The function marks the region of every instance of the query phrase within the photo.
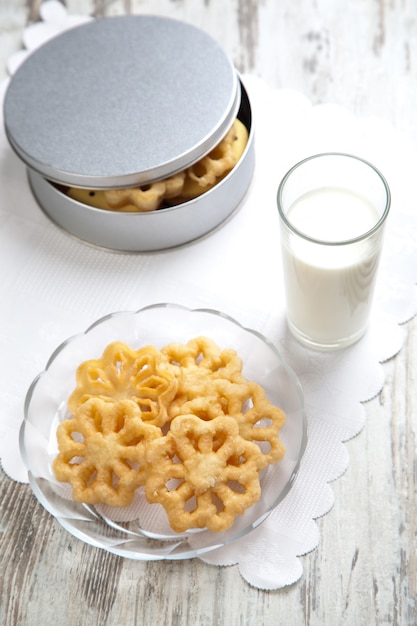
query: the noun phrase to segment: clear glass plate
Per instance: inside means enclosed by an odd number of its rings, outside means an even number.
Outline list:
[[[58,521],[72,535],[85,542],[121,556],[139,560],[183,559],[197,556],[225,545],[248,533],[260,524],[287,494],[295,480],[306,444],[306,425],[301,387],[295,375],[283,361],[275,346],[258,332],[245,328],[225,314],[209,309],[190,310],[176,304],[159,304],[146,307],[136,312],[119,312],[100,319],[83,334],[72,337],[58,347],[49,359],[45,369],[33,382],[28,391],[25,404],[25,415],[20,434],[21,453],[28,470],[30,485],[38,500]],[[259,383],[265,390],[269,400],[283,409],[286,414],[286,422],[281,432],[281,438],[286,448],[285,457],[277,464],[269,465],[261,477],[261,498],[257,503],[236,519],[232,527],[221,533],[200,529],[178,534],[170,528],[164,510],[160,505],[147,503],[141,488],[136,491],[134,504],[124,509],[80,504],[71,499],[71,489],[56,480],[52,468],[52,462],[57,453],[56,430],[58,423],[68,416],[67,399],[75,387],[75,372],[80,362],[100,357],[105,347],[113,341],[122,341],[135,348],[151,344],[159,348],[170,343],[184,343],[200,335],[208,336],[221,347],[235,349],[243,361],[243,373],[247,379]]]

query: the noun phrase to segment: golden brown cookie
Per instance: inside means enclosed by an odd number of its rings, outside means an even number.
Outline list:
[[[170,177],[145,186],[126,189],[108,190],[104,191],[104,196],[110,208],[117,210],[126,210],[125,207],[130,207],[134,206],[136,211],[144,212],[153,211],[159,208],[164,200],[179,196],[182,192],[184,184],[185,176],[185,172],[180,172]]]
[[[81,203],[100,209],[109,210],[113,210],[111,206],[108,204],[104,190],[94,190],[71,187],[67,191],[67,195]],[[126,205],[123,210],[127,212],[137,212],[137,208],[133,205]]]
[[[232,417],[221,416],[208,420],[192,415],[182,415],[175,418],[171,423],[171,428],[167,436],[153,441],[148,454],[149,470],[145,486],[145,493],[149,502],[161,504],[166,510],[171,527],[179,533],[192,528],[205,528],[217,532],[224,531],[232,525],[237,515],[241,515],[259,499],[261,491],[259,480],[259,471],[262,466],[262,456],[257,446],[239,436],[238,425]]]
[[[134,400],[142,412],[142,418],[149,423],[161,428],[168,422],[168,407],[176,394],[178,382],[173,369],[159,350],[152,346],[145,346],[135,351],[123,342],[113,342],[106,347],[101,357],[97,359],[88,360],[80,364],[76,372],[76,386],[68,401],[69,410],[74,414],[79,406],[92,397],[97,397],[108,402],[117,402],[124,399]]]
[[[105,503],[111,506],[124,507],[131,503],[136,489],[145,483],[146,475],[146,450],[148,442],[160,436],[160,429],[143,421],[141,412],[136,403],[130,400],[110,403],[98,398],[91,398],[77,409],[74,416],[59,424],[57,431],[57,439],[59,452],[53,463],[53,469],[57,480],[72,484],[72,496],[75,500],[89,504]]]
[[[248,139],[248,131],[244,125],[240,120],[236,119],[232,127],[224,138],[208,155],[186,170],[186,176],[182,193],[180,194],[181,202],[192,199],[208,191],[230,172],[240,159],[246,147]]]

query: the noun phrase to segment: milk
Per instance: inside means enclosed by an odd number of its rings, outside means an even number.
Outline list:
[[[296,230],[317,241],[313,242],[290,231],[283,232],[283,265],[287,304],[287,316],[290,327],[297,336],[308,343],[336,347],[354,342],[366,331],[380,253],[382,236],[380,230],[358,241],[351,241],[370,231],[381,217],[376,208],[362,196],[341,188],[324,187],[310,191],[298,198],[287,211],[287,219]]]

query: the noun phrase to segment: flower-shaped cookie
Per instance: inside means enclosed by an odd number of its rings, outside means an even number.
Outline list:
[[[236,420],[230,417],[222,416],[206,420],[194,415],[180,415],[172,420],[169,433],[164,437],[154,440],[148,450],[149,471],[145,486],[146,497],[150,503],[159,503],[165,508],[171,527],[179,533],[192,528],[207,528],[213,531],[223,531],[232,525],[236,516],[242,514],[259,499],[261,490],[259,480],[259,471],[264,465],[261,453],[257,445],[240,437]]]
[[[195,197],[209,190],[231,171],[242,155],[248,140],[248,132],[245,126],[239,119],[235,119],[233,125],[220,143],[207,155],[186,170],[186,177],[182,194],[185,199]]]
[[[110,344],[106,347],[101,358],[82,362],[76,372],[76,387],[68,401],[69,410],[73,413],[88,399],[92,397],[97,397],[109,402],[116,402],[123,399],[130,399],[136,402],[142,413],[142,419],[161,428],[168,422],[167,408],[176,394],[178,384],[174,370],[168,362],[166,357],[153,346],[146,346],[136,350],[131,349],[128,345],[118,341]]]
[[[170,177],[141,187],[122,189],[105,190],[104,195],[110,209],[124,210],[130,206],[130,210],[134,210],[142,212],[153,211],[159,208],[163,200],[174,198],[180,196],[184,185],[185,172],[179,172]]]
[[[189,341],[185,344],[173,343],[166,345],[162,350],[172,364],[176,364],[179,368],[191,368],[196,367],[207,372],[216,377],[229,378],[235,373],[240,372],[242,368],[242,361],[234,349],[222,349],[212,340],[206,337],[200,336]]]
[[[135,489],[143,485],[146,479],[146,450],[149,442],[161,436],[160,429],[142,420],[140,410],[135,402],[128,400],[123,400],[117,403],[110,403],[98,398],[90,398],[77,409],[73,418],[67,419],[58,425],[57,436],[59,453],[54,460],[53,467],[56,478],[60,481],[72,484],[72,495],[75,500],[90,504],[104,503],[113,506],[126,506],[132,502]]]
[[[179,405],[184,402],[199,395],[204,396],[208,379],[223,379],[232,380],[242,372],[242,361],[234,349],[222,349],[212,340],[206,337],[199,336],[183,344],[172,343],[167,345],[162,349],[162,353],[168,358],[170,364],[175,368],[177,377],[179,382],[177,394],[173,405]]]
[[[180,414],[193,414],[210,420],[220,414],[233,417],[239,428],[239,435],[245,439],[259,444],[264,460],[264,464],[280,462],[285,453],[285,448],[280,438],[280,430],[284,426],[286,417],[284,412],[269,401],[263,388],[255,382],[250,382],[242,375],[234,375],[234,380],[201,378],[199,385],[188,385],[188,393],[177,396],[171,405],[169,411],[172,418]]]

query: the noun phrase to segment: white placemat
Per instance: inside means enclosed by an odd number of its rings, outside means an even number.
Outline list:
[[[118,310],[134,310],[156,302],[175,302],[192,308],[204,306],[224,311],[246,326],[259,330],[273,341],[299,377],[304,390],[308,421],[309,439],[301,470],[293,489],[262,526],[240,541],[204,556],[205,562],[220,565],[238,564],[241,575],[251,584],[263,589],[275,589],[294,583],[303,575],[300,556],[318,547],[319,534],[315,519],[331,510],[334,495],[328,483],[342,475],[349,463],[343,442],[358,434],[364,425],[366,408],[362,403],[379,393],[385,381],[380,363],[401,350],[404,323],[417,313],[417,213],[413,184],[417,162],[417,148],[382,118],[356,118],[342,107],[330,105],[313,106],[300,92],[270,89],[263,81],[252,76],[242,76],[252,104],[255,127],[256,168],[253,182],[242,206],[220,229],[199,241],[176,250],[149,254],[120,254],[93,248],[66,235],[49,222],[35,202],[28,187],[25,169],[10,148],[2,131],[0,137],[0,342],[4,357],[0,363],[2,409],[0,415],[0,457],[3,470],[15,481],[28,482],[19,451],[18,436],[26,391],[33,378],[44,368],[51,353],[65,339],[84,330],[99,317]],[[275,200],[278,183],[286,171],[301,158],[322,151],[346,151],[370,160],[384,173],[392,190],[392,202],[370,331],[357,345],[331,355],[311,351],[299,346],[286,330],[279,244],[278,218]],[[87,18],[68,15],[61,4],[52,0],[41,6],[43,21],[24,30],[25,50],[11,57],[8,67],[12,74],[25,56],[48,38]],[[1,84],[1,98],[8,83]]]

